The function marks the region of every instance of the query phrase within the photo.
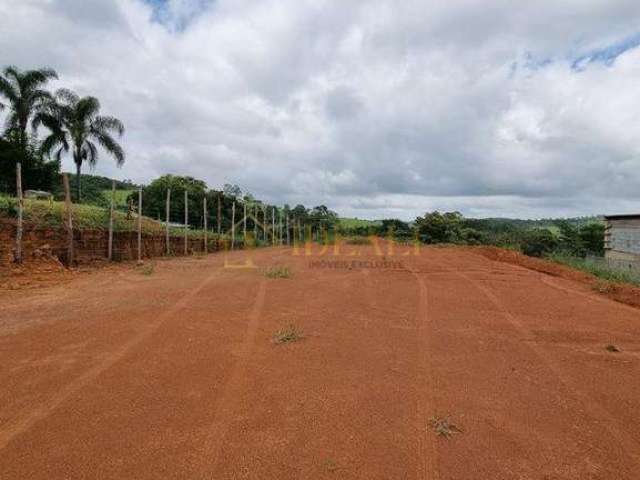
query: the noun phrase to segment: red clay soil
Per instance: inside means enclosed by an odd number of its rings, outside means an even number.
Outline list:
[[[155,262],[153,271],[129,266],[77,275],[60,286],[0,291],[0,479],[9,479],[474,479],[640,479],[640,310],[609,300],[582,283],[489,259],[471,250],[426,248],[374,255],[373,247],[353,247],[334,257],[330,248],[323,257],[298,255],[281,248]],[[286,325],[295,325],[305,337],[295,343],[276,344],[272,335]],[[446,438],[435,434],[432,418],[447,419],[461,431]],[[289,265],[292,278],[269,279],[261,269],[275,265]],[[249,253],[258,269],[240,268]],[[605,346],[614,344],[620,352],[609,352]]]
[[[481,255],[489,259],[521,266],[529,269],[585,284],[601,294],[619,302],[636,307],[640,307],[640,288],[627,284],[610,282],[598,278],[593,275],[562,265],[543,259],[530,257],[518,252],[494,247],[484,247],[471,247],[472,251]]]

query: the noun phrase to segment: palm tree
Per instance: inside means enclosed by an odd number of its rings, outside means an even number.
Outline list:
[[[59,89],[55,95],[55,101],[50,102],[48,110],[38,114],[34,122],[35,126],[42,124],[50,130],[50,134],[45,138],[42,144],[42,151],[50,155],[53,151],[58,161],[62,154],[72,149],[73,159],[76,166],[76,199],[79,203],[81,196],[81,167],[85,160],[90,166],[94,167],[98,159],[98,144],[106,152],[115,158],[117,165],[121,166],[125,160],[124,150],[114,138],[113,133],[121,137],[125,130],[122,122],[115,117],[99,115],[100,103],[98,99],[92,96],[80,97],[75,93],[66,89]]]
[[[57,78],[57,74],[54,70],[45,68],[22,71],[14,66],[7,66],[0,75],[0,95],[9,100],[7,105],[0,103],[0,111],[9,106],[9,112],[5,122],[5,135],[17,138],[20,148],[26,150],[28,142],[27,129],[30,119],[40,111],[52,98],[50,93],[42,88],[50,79]]]

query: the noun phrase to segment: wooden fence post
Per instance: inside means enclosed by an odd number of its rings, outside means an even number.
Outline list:
[[[236,204],[234,199],[232,206],[232,223],[231,232],[232,236],[231,243],[231,247],[232,251],[234,249],[235,241],[235,208]]]
[[[108,260],[112,262],[113,254],[113,240],[114,214],[115,192],[115,179],[112,182],[112,192],[110,206],[109,228],[108,235]]]
[[[276,236],[275,225],[275,207],[276,206],[272,207],[272,245],[275,245],[276,243]]]
[[[243,203],[243,241],[246,245],[246,226],[247,216],[246,209],[247,211],[246,204],[246,199]]]
[[[16,263],[22,263],[23,259],[22,248],[23,226],[23,204],[22,181],[21,163],[17,161],[16,168],[16,194],[18,202],[18,216],[16,236],[16,242],[15,255],[14,259]]]
[[[221,200],[222,192],[218,192],[217,199],[217,234],[220,235],[221,233],[221,217],[222,213],[221,206]]]
[[[167,189],[166,208],[166,255],[170,255],[171,251],[170,246],[170,233],[169,229],[170,217],[170,205],[171,189],[169,188]]]
[[[204,253],[207,254],[208,252],[208,240],[207,236],[208,232],[207,233],[208,228],[207,211],[207,199],[205,194],[203,202],[204,229]]]
[[[184,197],[184,210],[185,214],[184,225],[185,228],[184,233],[184,255],[186,256],[188,253],[188,231],[189,227],[188,218],[188,194],[186,189],[185,188]]]
[[[254,229],[254,239],[257,243],[258,238],[257,237],[258,215],[257,211],[258,211],[257,205],[254,205],[254,213],[253,217]]]
[[[288,213],[285,217],[286,235],[286,242],[287,246],[290,245],[290,239],[289,222],[289,218]]]
[[[138,233],[137,231],[138,237],[137,239],[138,243],[138,264],[142,263],[142,189],[140,186],[138,193],[138,218],[137,227]]]
[[[65,206],[67,218],[66,224],[68,239],[68,250],[67,255],[68,265],[71,266],[74,260],[73,229],[72,214],[71,198],[68,175],[65,172],[63,175],[63,182],[65,194]]]

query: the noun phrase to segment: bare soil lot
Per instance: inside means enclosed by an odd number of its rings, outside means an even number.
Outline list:
[[[153,270],[128,266],[74,276],[56,287],[0,292],[0,479],[10,479],[463,479],[639,479],[640,467],[640,310],[598,296],[586,285],[489,259],[465,249],[422,248],[418,255],[398,249],[383,261],[370,246],[346,248],[339,256],[309,257],[279,247],[250,253],[256,268],[242,268],[247,252],[155,261]],[[267,278],[262,269],[288,265],[291,278]],[[293,325],[302,338],[279,343],[273,337]],[[436,434],[437,419],[456,427],[449,438]]]

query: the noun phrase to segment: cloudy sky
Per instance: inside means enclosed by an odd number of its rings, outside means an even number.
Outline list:
[[[31,0],[0,0],[0,65],[14,64],[22,68],[50,65],[61,74],[58,84],[101,98],[104,112],[120,117],[128,128],[123,141],[128,159],[122,170],[103,155],[95,173],[144,182],[166,173],[187,174],[205,180],[212,189],[232,182],[272,203],[325,204],[342,214],[364,218],[401,217],[409,220],[429,209],[459,210],[467,215],[537,217],[640,211],[640,4],[635,0],[538,0],[531,2],[504,0]]]

